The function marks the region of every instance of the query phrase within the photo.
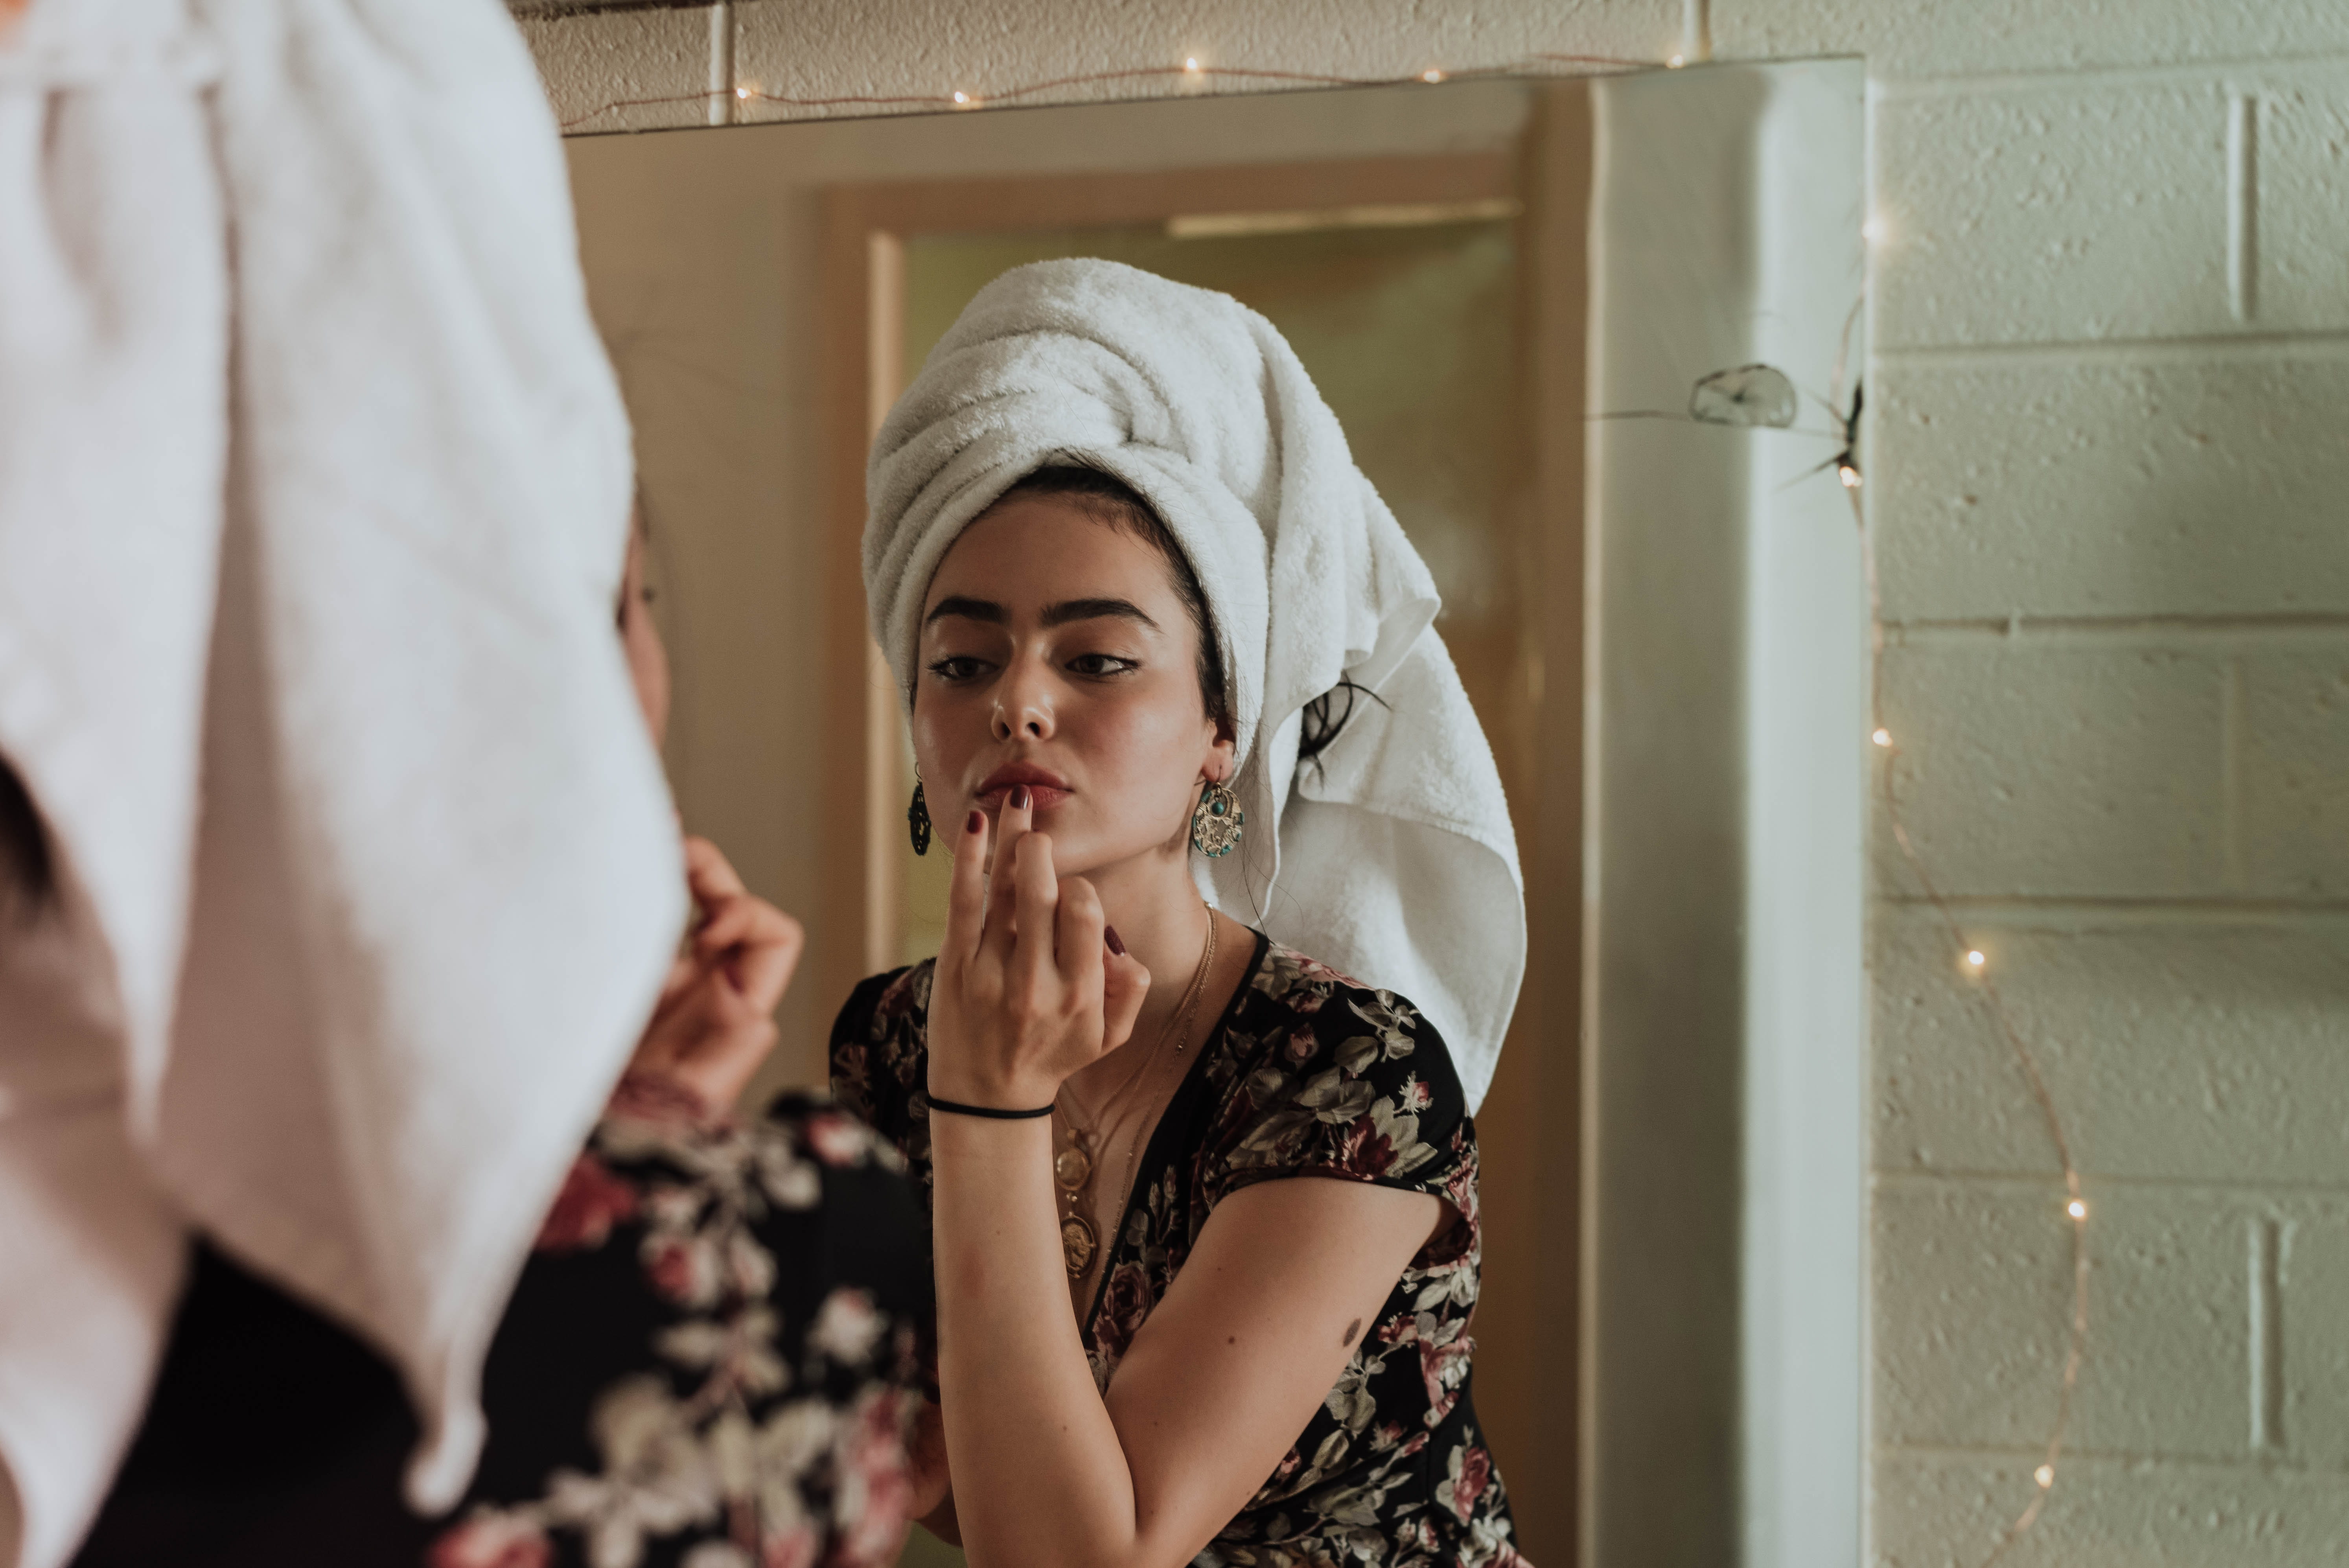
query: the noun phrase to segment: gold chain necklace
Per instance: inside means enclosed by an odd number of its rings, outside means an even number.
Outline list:
[[[1164,1029],[1141,1067],[1105,1100],[1097,1115],[1080,1125],[1071,1105],[1061,1105],[1062,1116],[1070,1130],[1070,1145],[1056,1155],[1052,1171],[1066,1208],[1061,1225],[1065,1266],[1071,1279],[1082,1277],[1100,1250],[1100,1238],[1092,1222],[1081,1210],[1096,1172],[1095,1136],[1131,1089],[1148,1077],[1170,1038],[1185,1040],[1212,967],[1217,944],[1217,924],[1213,910],[1208,911],[1208,931],[1199,965],[1168,1026]],[[1136,1147],[1128,1150],[1128,1184],[1140,1150]],[[1178,1042],[1177,1054],[1186,1047]]]

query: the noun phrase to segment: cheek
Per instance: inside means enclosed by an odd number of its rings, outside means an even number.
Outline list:
[[[926,686],[918,686],[909,727],[916,761],[934,806],[959,784],[973,755],[991,740],[990,703],[980,701],[968,692]]]
[[[1123,798],[1151,810],[1186,798],[1199,769],[1199,720],[1185,702],[1169,700],[1164,694],[1138,694],[1108,700],[1089,708],[1084,715],[1082,746],[1095,778],[1116,782]]]

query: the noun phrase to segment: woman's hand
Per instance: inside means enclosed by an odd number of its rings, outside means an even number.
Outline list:
[[[784,994],[805,944],[801,924],[773,905],[751,894],[719,850],[705,838],[688,837],[684,841],[688,887],[701,914],[686,951],[678,957],[630,1065],[629,1077],[681,1090],[714,1118],[730,1110],[779,1037],[771,1015]]]
[[[973,810],[957,838],[947,929],[935,971],[929,1012],[929,1092],[935,1097],[998,1109],[1026,1109],[1050,1103],[1064,1080],[1127,1038],[1147,992],[1151,976],[1138,960],[1111,946],[1098,892],[1085,879],[1057,877],[1050,837],[1031,830],[1032,807],[1024,787],[1015,789],[1001,809],[992,879],[988,875],[988,830],[985,814]]]

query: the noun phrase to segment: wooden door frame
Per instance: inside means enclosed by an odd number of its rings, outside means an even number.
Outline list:
[[[1515,151],[1231,165],[1158,171],[874,182],[833,187],[823,195],[823,593],[827,754],[817,883],[827,919],[810,957],[822,995],[845,996],[858,980],[898,963],[895,859],[903,842],[898,692],[866,624],[861,567],[868,445],[902,388],[905,243],[912,236],[1151,223],[1181,215],[1293,212],[1512,200],[1518,203],[1524,470],[1544,602],[1583,608],[1543,634],[1536,779],[1511,781],[1528,896],[1528,966],[1499,1087],[1537,1109],[1555,1154],[1515,1171],[1487,1163],[1486,1214],[1506,1229],[1526,1305],[1505,1330],[1535,1372],[1540,1428],[1509,1460],[1517,1511],[1554,1561],[1566,1562],[1580,1532],[1582,1190],[1586,592],[1584,416],[1591,144],[1588,85],[1571,81],[1538,88],[1528,128]],[[1488,1100],[1487,1119],[1506,1115],[1507,1106]]]

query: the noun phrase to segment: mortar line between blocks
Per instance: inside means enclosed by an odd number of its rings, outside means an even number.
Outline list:
[[[2259,210],[2259,97],[2254,91],[2231,92],[2227,107],[2228,191],[2228,278],[2230,312],[2238,322],[2249,323],[2256,317],[2259,277],[2258,213]]]
[[[2229,642],[2323,641],[2349,635],[2349,614],[2317,612],[2271,615],[2172,615],[1925,618],[1888,620],[1885,624],[1889,647],[1896,649],[1991,644],[2048,645],[2149,643],[2167,647],[2187,643]]]
[[[2280,1179],[2195,1178],[2103,1173],[2084,1168],[2080,1174],[2093,1211],[2096,1193],[2120,1191],[2233,1202],[2349,1202],[2349,1183]],[[1870,1190],[1997,1191],[2011,1193],[2050,1194],[2052,1221],[2064,1218],[2053,1201],[2067,1191],[2061,1171],[1878,1168],[1869,1172]]]
[[[2279,57],[2237,57],[2202,60],[2084,67],[2053,66],[2042,70],[2015,70],[1871,77],[1870,92],[1882,102],[1896,103],[1984,96],[2044,93],[2098,93],[2141,86],[2194,86],[2221,82],[2230,77],[2255,77],[2266,81],[2329,77],[2349,63],[2349,55],[2338,51]]]
[[[2280,1222],[2273,1215],[2260,1215],[2249,1221],[2248,1339],[2251,1408],[2251,1447],[2254,1453],[2270,1454],[2282,1452],[2286,1447],[2283,1427],[2284,1383],[2281,1282],[2279,1266]]]
[[[2349,919],[2349,901],[2226,897],[2033,897],[2025,894],[1946,894],[1945,903],[1974,923],[2080,934],[2098,930],[2223,925],[2284,928],[2333,924]],[[1883,913],[1928,923],[1939,923],[1938,910],[1930,901],[1911,894],[1878,895],[1875,903]]]
[[[2282,1462],[2271,1457],[2220,1458],[2146,1450],[2101,1449],[2067,1444],[2064,1452],[2069,1463],[2090,1462],[2126,1468],[2157,1464],[2166,1469],[2191,1469],[2208,1471],[2275,1473],[2306,1477],[2313,1480],[2335,1480],[2349,1473],[2349,1465]],[[1903,1457],[1951,1462],[2012,1462],[2026,1469],[2045,1460],[2044,1445],[1976,1445],[1919,1443],[1888,1440],[1871,1446],[1876,1457]]]
[[[1972,344],[1879,345],[1870,355],[1875,365],[1889,368],[1965,368],[2040,362],[2057,366],[2160,365],[2235,359],[2260,362],[2308,358],[2333,358],[2349,355],[2349,328],[2309,329],[2080,340],[2060,339]]]
[[[2240,895],[2249,882],[2244,842],[2243,763],[2248,700],[2241,659],[2231,658],[2225,662],[2220,676],[2220,830],[2223,873],[2231,892]]]

